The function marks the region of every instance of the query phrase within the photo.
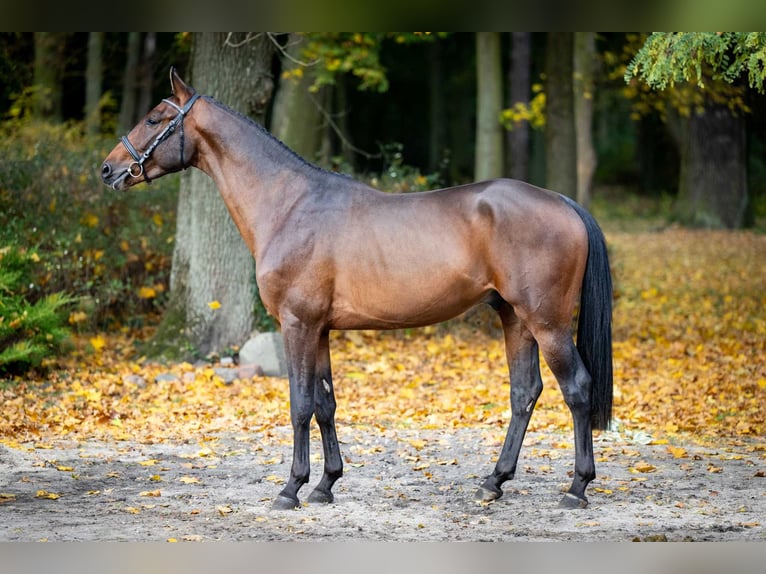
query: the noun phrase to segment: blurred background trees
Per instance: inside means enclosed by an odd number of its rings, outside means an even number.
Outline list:
[[[190,334],[189,324],[206,325],[183,344],[203,355],[241,344],[243,333],[266,320],[251,294],[255,291],[252,266],[245,251],[234,257],[238,236],[224,231],[227,219],[200,173],[171,176],[132,194],[116,194],[102,187],[97,170],[105,154],[150,108],[169,93],[167,70],[173,64],[201,93],[210,94],[259,121],[304,157],[329,169],[347,171],[377,187],[394,192],[415,191],[499,176],[515,177],[571,195],[606,218],[629,210],[694,227],[738,228],[761,224],[766,208],[766,179],[763,80],[765,35],[761,33],[660,34],[620,33],[254,33],[232,34],[150,33],[1,33],[0,46],[0,248],[13,246],[38,256],[24,290],[31,303],[60,290],[78,297],[67,320],[70,329],[140,326],[147,314],[162,315],[171,301],[187,301],[180,324],[165,322],[166,327]],[[194,282],[210,265],[221,265],[220,283],[190,295]]]

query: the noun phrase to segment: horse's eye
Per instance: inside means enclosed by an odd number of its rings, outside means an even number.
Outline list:
[[[147,118],[146,120],[146,124],[150,126],[154,126],[160,123],[159,122],[157,119],[151,118]]]

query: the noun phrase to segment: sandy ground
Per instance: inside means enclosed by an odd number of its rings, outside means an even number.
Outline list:
[[[451,431],[339,429],[346,474],[335,486],[336,502],[330,505],[306,504],[293,511],[273,511],[270,507],[288,473],[291,456],[290,430],[282,428],[267,432],[211,437],[204,441],[156,444],[84,442],[11,448],[0,445],[0,541],[293,541],[297,540],[374,541],[766,541],[766,442],[730,441],[719,447],[686,444],[648,445],[616,433],[604,433],[595,444],[598,477],[589,488],[590,507],[582,510],[559,510],[558,501],[569,483],[574,456],[569,435],[529,433],[515,479],[505,484],[505,496],[491,504],[478,504],[471,498],[482,477],[491,471],[503,433],[460,428]],[[300,493],[305,500],[321,474],[321,444],[312,442],[312,480]]]

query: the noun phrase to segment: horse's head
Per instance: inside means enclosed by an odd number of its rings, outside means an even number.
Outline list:
[[[102,165],[101,175],[104,183],[116,190],[124,190],[143,181],[149,182],[166,174],[187,168],[195,152],[193,138],[184,135],[184,121],[198,97],[194,89],[184,83],[175,69],[171,66],[170,75],[172,97],[164,100],[150,111],[108,155]]]

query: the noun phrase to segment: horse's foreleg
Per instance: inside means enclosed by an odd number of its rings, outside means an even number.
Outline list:
[[[276,509],[291,509],[299,506],[298,491],[308,481],[310,473],[309,444],[310,423],[314,412],[316,369],[316,360],[319,334],[317,330],[298,322],[283,322],[283,335],[287,360],[290,391],[290,411],[293,430],[293,459],[289,479],[272,506]]]
[[[591,407],[591,379],[570,336],[565,333],[549,335],[540,340],[540,346],[546,361],[558,381],[561,391],[573,417],[575,450],[575,466],[573,482],[559,505],[565,508],[584,508],[589,504],[585,494],[586,487],[596,476],[592,442]]]
[[[343,465],[337,438],[334,416],[336,408],[331,369],[329,345],[329,332],[324,332],[320,339],[317,357],[315,392],[315,414],[321,433],[324,455],[324,473],[319,483],[309,497],[309,502],[331,503],[334,499],[331,489],[336,481],[343,475]]]
[[[514,476],[518,458],[526,430],[537,400],[543,388],[539,367],[538,346],[525,326],[515,316],[512,309],[506,304],[499,309],[505,335],[506,353],[510,371],[511,390],[510,395],[512,415],[502,450],[492,474],[486,478],[475,494],[475,498],[480,501],[490,501],[501,497],[503,493],[501,485]]]

